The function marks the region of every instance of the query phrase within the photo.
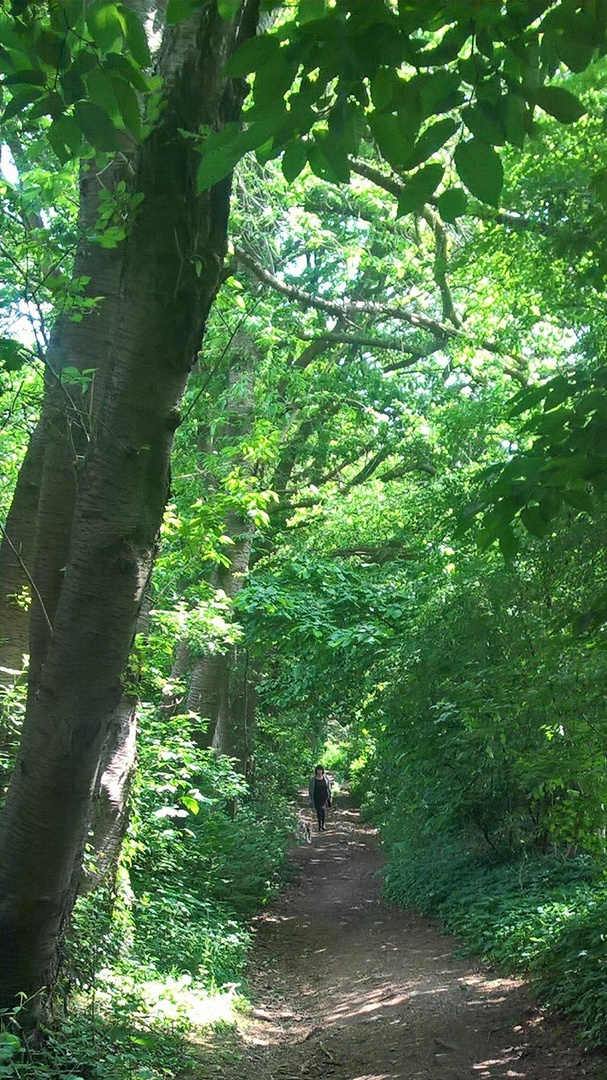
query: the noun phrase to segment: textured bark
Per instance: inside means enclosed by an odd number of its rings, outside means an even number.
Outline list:
[[[0,939],[2,951],[0,1005],[11,1006],[20,992],[32,995],[55,982],[62,933],[73,907],[75,872],[87,834],[92,798],[109,729],[123,693],[122,680],[168,492],[170,451],[185,383],[200,346],[206,318],[216,290],[225,252],[230,186],[226,180],[200,197],[196,194],[197,153],[181,131],[198,132],[203,125],[219,127],[240,113],[240,89],[226,83],[221,73],[234,43],[234,27],[219,18],[212,3],[178,26],[167,29],[158,64],[168,95],[160,123],[129,164],[132,188],[145,196],[131,235],[115,252],[121,268],[107,307],[112,309],[103,363],[98,365],[101,400],[90,420],[76,405],[76,424],[85,441],[82,455],[71,437],[72,407],[63,395],[49,394],[49,412],[63,404],[62,421],[51,449],[65,465],[59,478],[44,464],[38,523],[38,566],[50,627],[38,611],[31,635],[32,669],[22,743],[5,806],[0,837]],[[99,355],[95,327],[82,324],[82,346]],[[71,453],[72,513],[68,513],[67,447]],[[244,14],[250,26],[256,13],[254,3],[245,3]],[[45,562],[43,544],[51,546],[50,563]],[[101,294],[93,272],[90,291]],[[68,342],[74,331],[63,325]],[[67,363],[75,360],[67,344]]]
[[[81,895],[90,892],[106,881],[112,880],[115,876],[122,845],[129,822],[129,800],[137,762],[137,714],[138,696],[135,684],[126,689],[109,724],[107,738],[98,768],[98,777],[93,796],[87,843],[91,853],[91,858],[81,872],[78,863],[75,867],[77,890]],[[137,621],[137,635],[145,635],[149,627],[152,599],[148,581],[144,600]],[[133,672],[130,682],[136,679]]]
[[[230,661],[228,681],[230,708],[230,735],[231,753],[238,761],[242,772],[246,777],[252,757],[254,744],[255,712],[257,701],[257,672],[251,667],[247,650],[234,649]],[[227,740],[221,728],[216,736],[218,745]]]
[[[11,684],[16,673],[22,669],[24,658],[29,652],[29,605],[26,598],[31,598],[34,590],[32,577],[35,528],[43,461],[43,445],[42,430],[39,425],[32,436],[26,457],[20,471],[9,514],[6,521],[0,543],[0,684]]]
[[[90,824],[89,844],[91,848],[91,858],[83,872],[79,875],[77,889],[80,894],[89,893],[105,881],[115,876],[117,864],[129,819],[129,799],[136,766],[137,703],[132,697],[125,695],[118,706],[110,723],[104,751],[99,768],[100,777],[97,794],[94,800]],[[78,877],[78,867],[74,868]]]

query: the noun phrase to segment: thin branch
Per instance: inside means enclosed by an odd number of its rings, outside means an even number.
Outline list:
[[[427,222],[434,234],[436,247],[435,251],[434,278],[441,294],[443,309],[443,316],[447,319],[457,328],[461,328],[461,321],[455,310],[452,296],[446,276],[447,235],[444,224],[440,217],[430,205],[426,204],[421,213],[422,218]],[[397,178],[389,176],[359,160],[351,158],[350,163],[352,170],[392,194],[398,199],[405,189],[405,184]]]
[[[426,462],[417,461],[417,462],[404,463],[378,475],[378,479],[382,482],[387,482],[392,480],[399,479],[409,473],[421,473],[430,477],[436,477],[436,468]]]
[[[332,332],[325,332],[318,334],[303,332],[300,336],[301,340],[324,342],[328,344],[343,344],[372,349],[385,350],[403,353],[411,357],[411,361],[429,356],[439,348],[442,343],[436,342],[432,348],[415,347],[403,341],[392,338],[383,338],[354,334],[348,334]]]
[[[519,231],[525,230],[534,231],[543,235],[554,235],[556,231],[554,227],[535,218],[530,218],[521,213],[503,210],[496,210],[483,204],[467,209],[466,216],[508,226]],[[369,180],[398,199],[404,191],[405,183],[393,175],[389,175],[359,159],[350,158],[349,163],[351,170]],[[431,204],[435,206],[435,200],[431,200]]]
[[[350,157],[349,164],[352,171],[362,176],[391,194],[398,200],[403,192],[405,187],[404,183],[392,175],[387,175],[380,170],[369,165],[365,162],[359,159]]]
[[[430,206],[426,204],[423,209],[421,215],[432,230],[435,238],[434,278],[441,294],[444,318],[449,320],[458,330],[462,323],[455,310],[452,294],[447,279],[447,265],[448,243],[447,233],[443,222],[438,213]]]
[[[5,527],[0,522],[0,531],[17,559],[37,599],[44,617],[49,632],[53,633],[53,627],[38,587],[36,585],[34,580],[21,555],[13,543]]]
[[[336,549],[329,553],[335,558],[346,558],[353,557],[364,558],[368,562],[382,564],[400,559],[410,560],[416,558],[416,553],[406,546],[406,542],[398,540],[389,540],[376,545],[368,545],[362,544],[352,548]]]

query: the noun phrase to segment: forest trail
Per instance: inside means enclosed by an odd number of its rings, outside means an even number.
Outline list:
[[[335,1080],[451,1080],[509,1078],[520,1080],[573,1080],[594,1071],[568,1028],[546,1018],[532,1005],[523,981],[498,977],[488,969],[456,955],[456,941],[439,933],[435,923],[384,902],[377,873],[382,861],[374,830],[361,824],[357,812],[343,802],[329,817],[326,833],[312,833],[312,843],[302,845],[294,853],[300,872],[295,882],[259,917],[251,973],[253,1011],[233,1038],[219,1035],[217,1049],[222,1045],[221,1060],[209,1071],[208,1059],[192,1077],[221,1077],[225,1080],[296,1080],[319,1077]]]

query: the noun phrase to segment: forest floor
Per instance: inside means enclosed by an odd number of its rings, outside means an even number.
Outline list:
[[[321,1077],[331,1080],[449,1080],[515,1078],[522,1080],[573,1080],[585,1076],[605,1075],[603,1060],[583,1052],[570,1028],[537,1010],[522,979],[502,977],[479,963],[458,956],[456,940],[441,934],[435,923],[387,903],[381,896],[381,855],[374,830],[361,824],[357,812],[344,803],[329,815],[326,833],[312,833],[312,842],[294,850],[299,873],[290,887],[258,918],[249,987],[254,1007],[234,1031],[216,1035],[214,1045],[200,1048],[200,1068],[192,1071],[192,1080],[298,1080]]]

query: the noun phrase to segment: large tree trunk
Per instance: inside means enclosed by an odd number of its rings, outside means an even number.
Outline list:
[[[61,474],[62,494],[53,506],[54,476],[44,469],[40,497],[38,564],[48,599],[45,611],[32,612],[31,656],[32,672],[21,747],[6,802],[0,836],[0,938],[2,951],[0,1005],[11,1006],[21,992],[30,995],[55,983],[62,933],[73,907],[76,874],[90,819],[91,800],[110,724],[122,696],[122,679],[153,557],[169,484],[169,456],[184,384],[200,346],[205,321],[217,287],[225,251],[230,185],[225,181],[201,196],[196,195],[197,153],[181,131],[198,132],[202,126],[219,127],[239,115],[240,97],[221,75],[236,34],[250,33],[256,14],[256,3],[245,1],[238,28],[219,18],[214,4],[207,5],[188,20],[166,32],[159,68],[165,79],[166,103],[160,123],[132,160],[132,188],[145,196],[131,234],[118,250],[121,274],[110,303],[114,311],[101,382],[102,397],[85,437],[82,457],[78,445],[72,450],[73,513],[68,514],[67,475]],[[70,406],[64,401],[64,423],[56,437],[64,442]],[[52,564],[44,566],[43,541],[50,547]],[[101,294],[93,273],[90,293]]]

